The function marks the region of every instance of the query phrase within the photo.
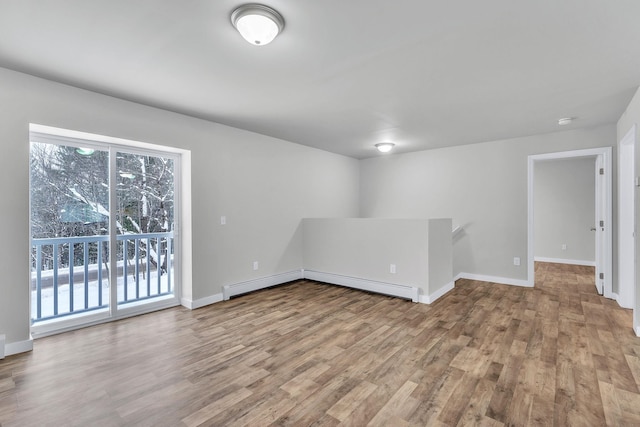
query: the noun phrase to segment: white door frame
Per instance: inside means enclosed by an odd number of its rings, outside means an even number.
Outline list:
[[[618,294],[616,299],[621,307],[628,308],[634,308],[635,294],[636,268],[635,263],[635,172],[635,148],[636,126],[635,124],[618,143],[618,277]]]
[[[596,223],[603,221],[604,227],[596,226],[596,287],[599,293],[608,298],[613,298],[612,285],[612,176],[612,147],[607,147],[533,155],[528,156],[528,282],[531,287],[535,282],[534,259],[534,176],[535,162],[543,160],[562,159],[588,157],[596,157]],[[604,175],[599,174],[600,168],[604,169]],[[603,279],[598,279],[602,275]]]
[[[174,269],[173,295],[143,302],[139,304],[133,303],[126,307],[119,307],[117,300],[117,286],[111,286],[109,296],[109,309],[80,315],[32,324],[31,333],[34,339],[58,333],[121,319],[180,305],[184,284],[182,280],[184,274],[182,252],[182,236],[179,230],[183,215],[188,212],[183,204],[183,192],[187,193],[186,197],[190,207],[190,180],[185,184],[182,180],[184,150],[117,138],[62,129],[42,125],[30,124],[30,140],[58,145],[86,147],[109,151],[109,166],[110,182],[116,182],[116,152],[123,152],[168,157],[174,160],[175,207],[173,220],[179,225],[174,231],[174,246],[176,255],[172,265]],[[117,283],[116,259],[111,258],[109,284]],[[116,206],[115,191],[110,191],[109,207]],[[116,246],[116,233],[110,232],[110,249]],[[110,215],[110,230],[115,230],[115,215]],[[191,277],[190,260],[187,273]],[[190,233],[184,233],[190,240]],[[186,162],[190,162],[189,156]]]

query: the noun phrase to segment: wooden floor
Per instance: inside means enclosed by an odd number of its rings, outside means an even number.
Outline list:
[[[538,263],[535,289],[459,280],[454,291],[430,306],[303,280],[192,311],[177,308],[38,340],[32,353],[8,357],[0,363],[0,424],[4,426],[195,426],[274,425],[319,426],[518,425],[563,426],[640,425],[640,339],[633,336],[631,312],[595,294],[592,268]]]

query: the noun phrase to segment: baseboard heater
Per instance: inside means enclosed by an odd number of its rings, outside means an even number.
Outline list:
[[[286,283],[292,281],[302,279],[303,277],[301,270],[295,270],[293,271],[287,272],[266,277],[251,280],[234,284],[223,286],[223,300],[229,300],[231,297],[251,292]]]
[[[419,302],[419,288],[412,286],[394,284],[347,276],[340,275],[331,273],[327,273],[308,270],[304,270],[304,278],[307,279],[356,289],[376,293],[407,299],[415,302]]]
[[[271,276],[223,286],[223,300],[228,300],[232,297],[301,279],[307,279],[361,290],[376,293],[398,297],[410,300],[414,302],[419,302],[420,294],[419,288],[412,286],[400,285],[329,273],[320,272],[308,270],[296,270]]]

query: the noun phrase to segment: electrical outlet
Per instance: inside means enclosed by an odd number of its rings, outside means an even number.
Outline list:
[[[562,250],[567,250],[567,246],[566,244],[562,244],[561,247]]]
[[[254,261],[253,264],[253,269],[254,271],[259,269],[259,263],[258,261]]]
[[[514,256],[513,261],[514,266],[520,266],[520,257],[515,257]]]
[[[390,264],[390,273],[392,274],[396,274],[396,265],[394,264]]]
[[[222,225],[226,225],[226,216],[221,216],[220,219],[220,224]]]

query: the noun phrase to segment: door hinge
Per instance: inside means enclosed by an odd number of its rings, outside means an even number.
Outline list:
[[[599,276],[600,280],[604,280],[604,273],[600,273]]]
[[[600,168],[599,170],[599,174],[602,175],[604,175],[604,168]]]

